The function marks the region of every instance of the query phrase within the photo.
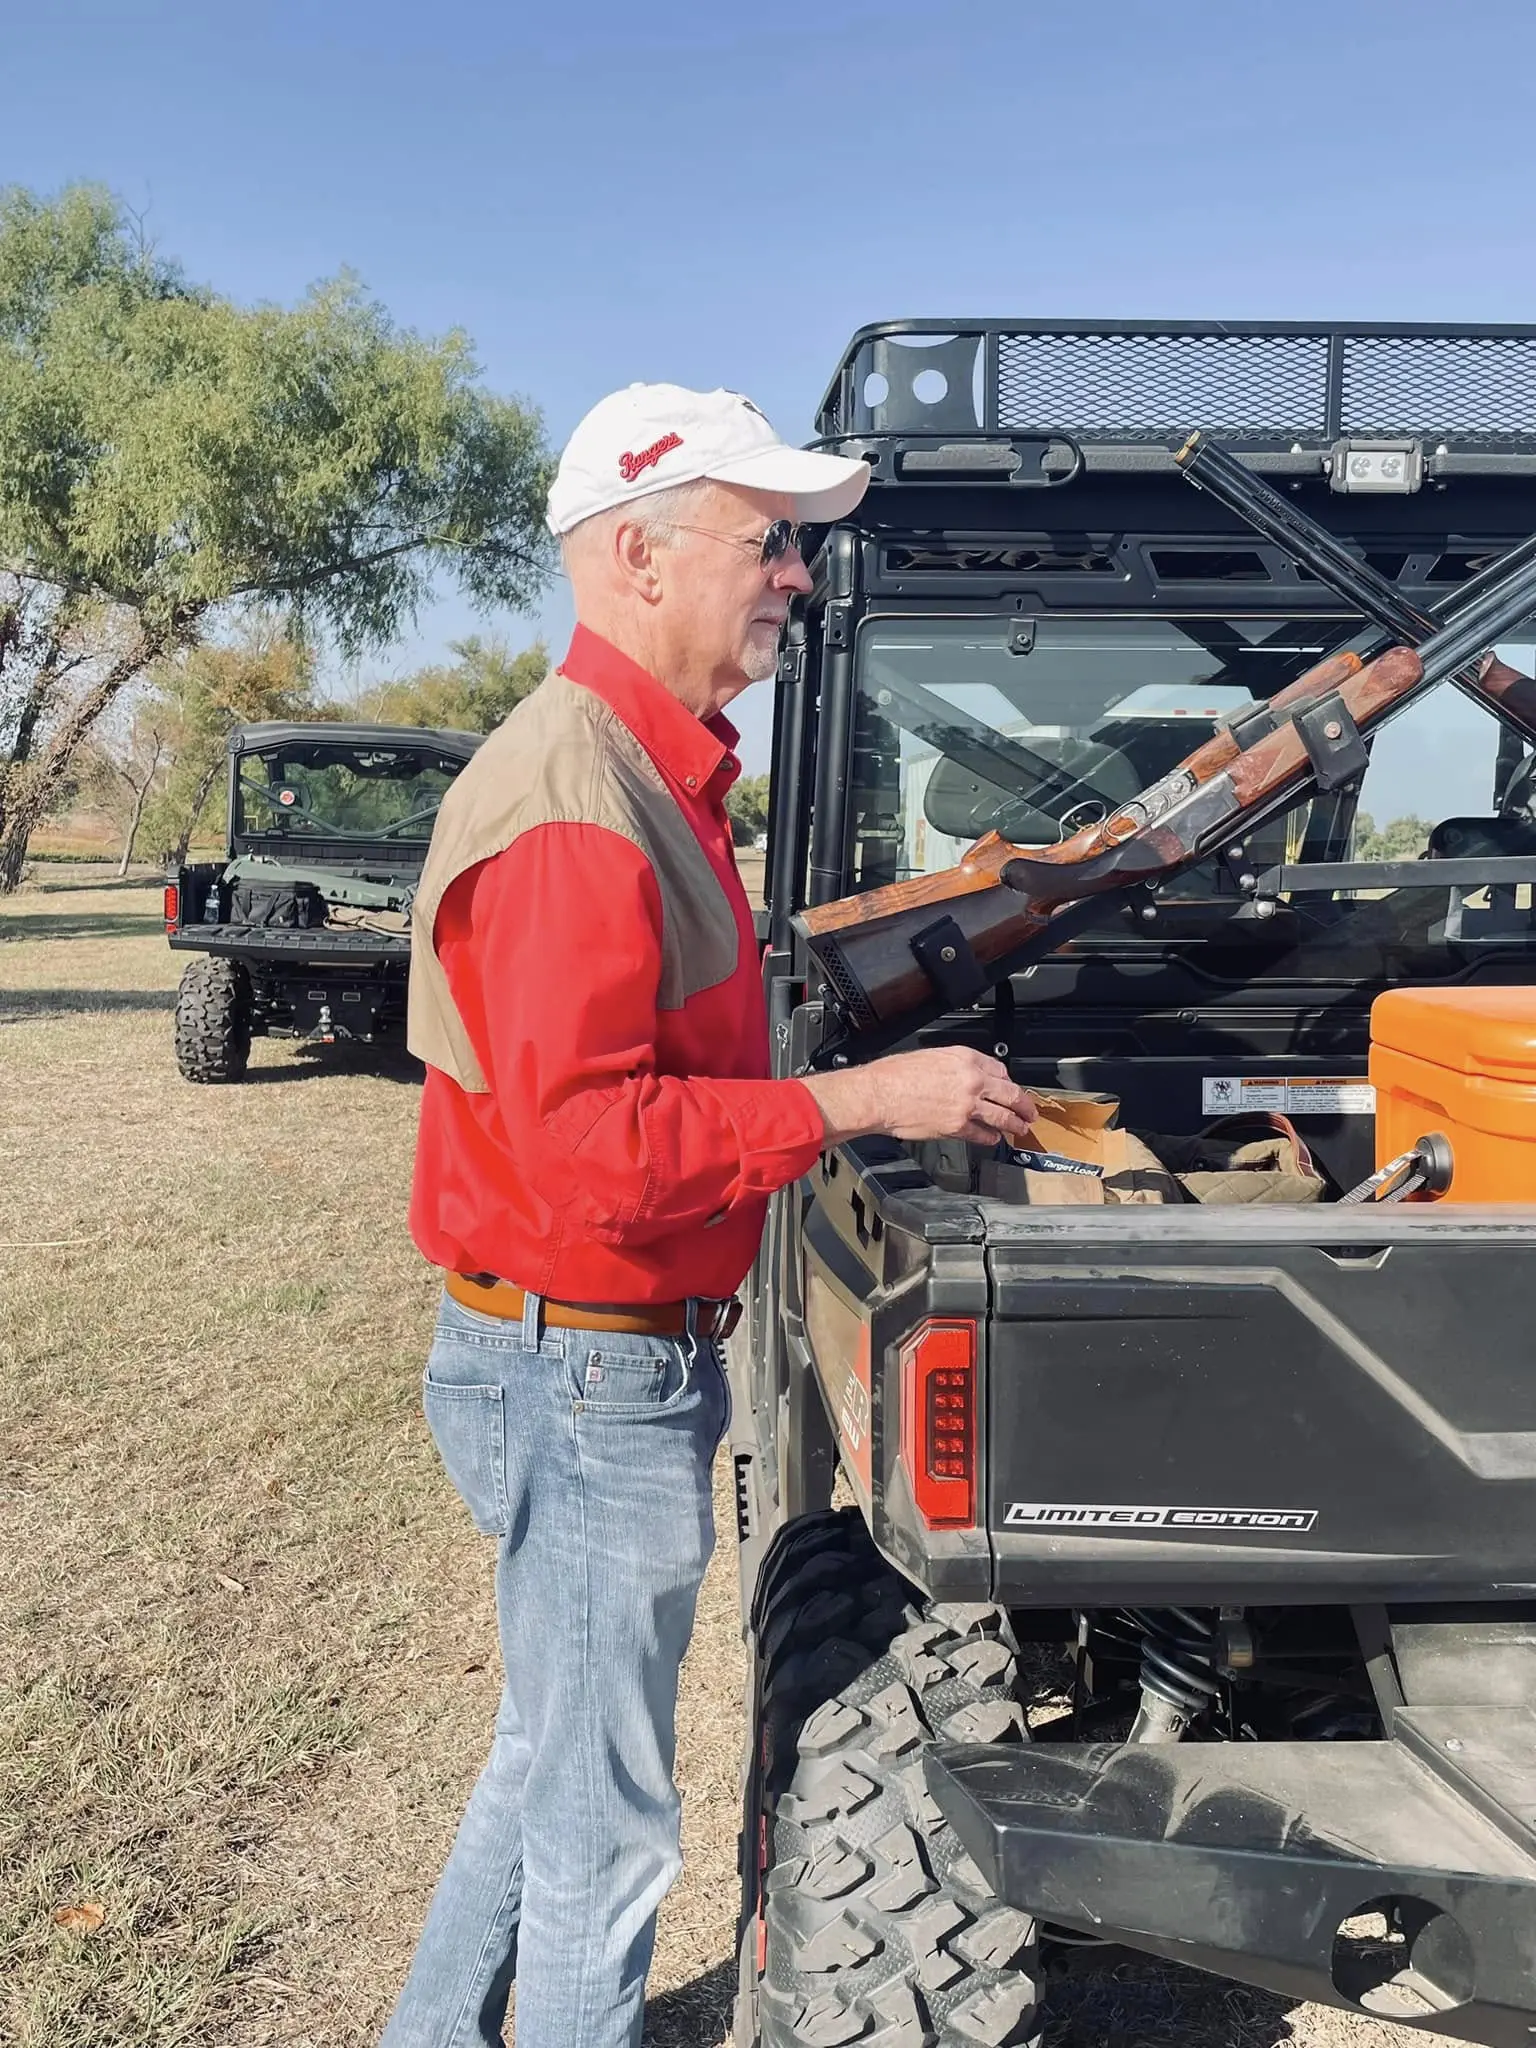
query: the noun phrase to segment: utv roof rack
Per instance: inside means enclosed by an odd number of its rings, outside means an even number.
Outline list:
[[[877,481],[1064,483],[1082,468],[1171,470],[1170,448],[1195,428],[1221,439],[1260,469],[1331,477],[1336,488],[1413,489],[1427,477],[1536,474],[1536,326],[972,319],[894,321],[867,326],[852,336],[817,413],[817,443],[870,459]],[[1356,443],[1405,443],[1407,483],[1351,486],[1348,457]]]

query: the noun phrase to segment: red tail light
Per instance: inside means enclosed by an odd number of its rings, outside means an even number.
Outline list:
[[[976,1416],[976,1329],[973,1321],[957,1320],[926,1320],[903,1345],[900,1355],[902,1402],[902,1444],[917,1509],[930,1529],[975,1525]]]
[[[163,897],[163,910],[165,929],[170,933],[178,928],[180,916],[179,886],[175,883],[167,883],[164,888]]]

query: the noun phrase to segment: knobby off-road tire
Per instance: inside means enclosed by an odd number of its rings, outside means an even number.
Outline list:
[[[244,966],[226,958],[207,956],[189,962],[179,985],[175,1015],[175,1051],[180,1072],[186,1080],[198,1083],[224,1083],[241,1081],[247,1070],[251,1045],[250,982]]]
[[[856,1512],[842,1510],[796,1523],[768,1563],[758,1604],[759,1704],[747,1798],[744,1859],[767,1859],[761,1882],[761,1930],[750,1912],[744,1925],[737,2041],[744,2048],[1018,2048],[1039,2038],[1035,1923],[994,1896],[925,1788],[922,1757],[934,1740],[1017,1741],[1027,1739],[1005,1616],[993,1606],[929,1605],[880,1558]]]

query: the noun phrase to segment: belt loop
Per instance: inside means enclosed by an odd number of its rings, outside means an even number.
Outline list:
[[[522,1323],[522,1342],[524,1349],[537,1352],[541,1334],[543,1297],[529,1289],[524,1291],[524,1309]]]
[[[699,1302],[698,1298],[689,1296],[685,1302],[685,1323],[684,1336],[691,1343],[696,1343],[698,1334],[697,1329]]]

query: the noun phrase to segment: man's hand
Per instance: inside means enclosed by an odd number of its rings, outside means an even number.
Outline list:
[[[887,1057],[858,1068],[804,1078],[821,1111],[829,1144],[872,1132],[907,1139],[958,1137],[992,1146],[1002,1137],[1012,1143],[1027,1142],[1036,1107],[1028,1092],[1011,1081],[999,1060],[965,1047],[946,1047]]]

